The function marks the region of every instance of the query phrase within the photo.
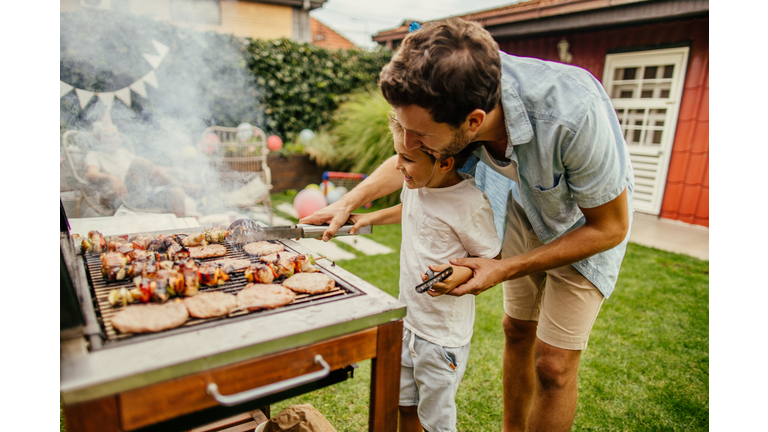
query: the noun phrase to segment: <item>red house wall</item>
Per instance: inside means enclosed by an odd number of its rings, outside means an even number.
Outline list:
[[[579,32],[550,34],[541,36],[521,37],[510,39],[496,38],[501,50],[514,55],[541,58],[546,60],[559,61],[556,44],[564,37],[568,40],[573,57],[572,64],[587,69],[598,79],[602,78],[606,54],[610,50],[626,48],[635,49],[658,49],[674,43],[688,43],[690,47],[687,71],[660,217],[696,224],[709,227],[709,186],[708,182],[709,142],[709,73],[709,18],[689,19]]]

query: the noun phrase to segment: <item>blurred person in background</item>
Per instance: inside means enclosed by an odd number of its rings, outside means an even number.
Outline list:
[[[203,187],[188,182],[186,172],[182,169],[159,166],[147,159],[136,155],[121,145],[119,130],[112,124],[108,110],[102,122],[94,126],[93,133],[97,145],[85,155],[86,177],[93,182],[99,184],[111,191],[115,206],[119,206],[121,200],[133,207],[140,209],[159,209],[172,212],[178,217],[185,217],[190,200],[187,195],[194,197],[201,193]]]

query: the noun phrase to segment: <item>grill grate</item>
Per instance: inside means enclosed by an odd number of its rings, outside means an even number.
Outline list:
[[[125,287],[131,289],[135,287],[132,280],[126,279],[121,281],[107,282],[101,274],[101,262],[99,256],[85,255],[85,262],[96,309],[101,321],[103,331],[106,336],[106,343],[149,337],[158,333],[146,334],[122,334],[116,331],[112,324],[112,317],[123,308],[112,306],[108,300],[109,291]],[[328,274],[336,283],[336,287],[328,292],[317,294],[297,294],[296,299],[291,304],[272,310],[251,311],[239,310],[227,316],[207,319],[202,319],[190,317],[185,324],[180,327],[160,332],[164,334],[172,332],[181,331],[216,321],[235,319],[246,316],[260,316],[298,308],[311,304],[313,305],[364,294],[362,292],[334,276],[318,266],[321,272]],[[230,280],[223,285],[210,287],[201,284],[199,292],[211,292],[220,291],[235,295],[249,283],[244,276],[244,272],[234,272],[229,274]],[[202,263],[228,258],[239,259],[247,259],[255,263],[259,258],[246,254],[241,250],[228,244],[224,244],[228,253],[224,256],[195,260]],[[273,283],[280,284],[286,277],[277,278]],[[298,252],[283,244],[287,251]]]

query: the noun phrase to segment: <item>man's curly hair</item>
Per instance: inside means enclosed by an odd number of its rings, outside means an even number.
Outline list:
[[[457,129],[465,120],[469,113],[478,108],[490,113],[499,102],[501,91],[500,83],[501,69],[498,45],[487,31],[478,23],[457,18],[443,20],[424,24],[422,28],[406,36],[401,46],[380,74],[380,88],[387,101],[394,107],[417,105],[429,111],[436,123],[446,123]]]

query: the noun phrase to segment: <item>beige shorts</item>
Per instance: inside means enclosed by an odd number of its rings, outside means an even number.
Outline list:
[[[537,337],[545,343],[562,349],[573,350],[584,350],[587,346],[590,332],[604,300],[603,294],[571,265],[561,267],[509,281],[503,282],[504,302],[505,313],[512,318],[527,321],[538,321],[537,330]],[[543,245],[533,230],[522,207],[510,196],[507,209],[508,219],[502,250],[502,258],[519,255]]]

